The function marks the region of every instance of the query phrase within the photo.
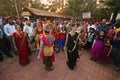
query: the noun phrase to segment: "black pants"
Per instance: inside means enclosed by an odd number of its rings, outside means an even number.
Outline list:
[[[43,59],[43,63],[47,66],[45,67],[49,67],[53,66],[52,61],[52,56],[44,56]]]
[[[4,46],[5,44],[6,48],[10,49],[8,50],[11,51],[11,44],[9,40],[4,36],[3,38]]]
[[[3,61],[3,57],[1,51],[0,54],[0,61]]]
[[[69,68],[71,69],[75,69],[74,68],[76,65],[76,63],[78,55],[78,51],[75,51],[71,52],[67,52],[68,59],[67,63]]]
[[[93,42],[88,42],[88,40],[85,46],[85,49],[91,49],[92,47]]]
[[[4,39],[0,39],[0,50],[7,56],[12,58],[13,57],[9,51],[9,50],[4,43]],[[1,55],[2,55],[2,54],[1,53]]]
[[[119,64],[120,66],[120,50],[114,47],[113,48],[110,54],[110,57],[115,65],[115,66],[120,67]]]

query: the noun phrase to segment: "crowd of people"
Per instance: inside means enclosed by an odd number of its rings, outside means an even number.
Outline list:
[[[90,60],[103,62],[108,64],[112,62],[116,65],[116,70],[120,71],[120,24],[115,25],[110,23],[106,19],[102,19],[101,23],[95,20],[88,21],[77,19],[71,19],[57,18],[42,20],[44,19],[35,19],[31,18],[31,19],[24,18],[20,18],[14,19],[10,17],[4,18],[1,17],[0,20],[0,61],[4,61],[3,54],[13,59],[13,53],[17,56],[19,56],[19,61],[20,65],[25,66],[30,63],[30,59],[29,56],[31,56],[34,52],[32,51],[36,51],[37,55],[37,59],[43,59],[43,64],[45,65],[45,69],[48,71],[54,70],[53,63],[55,60],[55,54],[59,54],[62,50],[63,51],[65,52],[67,56],[67,60],[66,62],[69,68],[73,70],[75,68],[77,59],[81,58],[80,57],[80,53],[81,53],[83,49],[88,50],[91,56]]]

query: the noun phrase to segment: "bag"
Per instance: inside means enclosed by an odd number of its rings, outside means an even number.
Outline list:
[[[53,52],[53,47],[44,46],[46,47],[43,48],[44,56],[52,56]]]

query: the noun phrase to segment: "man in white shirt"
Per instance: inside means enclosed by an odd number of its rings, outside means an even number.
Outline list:
[[[25,27],[24,25],[23,31],[28,33],[29,38],[32,38],[30,37],[34,36],[34,34],[30,25],[31,22],[29,21],[27,21]]]
[[[14,40],[13,36],[12,36],[14,32],[16,32],[15,26],[13,21],[12,18],[8,18],[7,20],[8,22],[4,27],[4,32],[8,40],[10,41],[11,45],[11,49],[14,53],[15,51],[15,55],[16,53],[14,46]]]
[[[34,51],[35,40],[35,36],[34,31],[33,32],[31,25],[30,27],[31,22],[28,20],[26,23],[26,24],[23,29],[24,32],[28,33],[28,35],[31,45],[31,51]]]
[[[8,25],[7,23],[4,27],[4,31],[7,37],[13,36],[11,35],[15,32],[16,32],[15,26],[11,18],[8,19]]]
[[[96,29],[97,28],[99,23],[96,21],[93,23],[94,24],[90,26],[91,29],[92,27],[95,31]]]

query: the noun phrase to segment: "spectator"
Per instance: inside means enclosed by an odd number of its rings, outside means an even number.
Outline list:
[[[20,65],[24,66],[30,63],[29,57],[27,56],[31,53],[29,53],[29,48],[30,44],[27,37],[27,33],[23,32],[20,27],[21,26],[17,26],[16,28],[17,32],[14,32],[13,35],[15,42],[15,46],[14,44],[16,51],[20,52],[19,53],[19,61]]]
[[[8,22],[4,27],[4,32],[7,37],[7,38],[10,42],[11,46],[10,46],[12,51],[17,55],[18,55],[15,50],[14,47],[14,46],[13,33],[16,32],[15,26],[12,18],[8,18],[7,21]]]
[[[13,57],[9,51],[9,49],[5,46],[3,36],[4,35],[2,29],[0,27],[0,50],[4,53],[6,53],[4,54],[11,58],[13,58]],[[4,60],[1,52],[0,53],[0,61],[3,61]]]
[[[103,52],[102,53],[103,49],[103,45],[104,41],[103,43],[104,39],[105,33],[104,31],[100,31],[98,36],[97,37],[97,38],[93,46],[93,48],[92,48],[90,53],[92,57],[91,56],[91,60],[95,60],[93,61],[99,60],[100,56]]]
[[[102,22],[100,26],[98,26],[97,31],[97,36],[99,32],[104,30],[105,31],[105,35],[107,35],[109,30],[109,28],[107,24],[106,23],[106,19],[102,19]]]

